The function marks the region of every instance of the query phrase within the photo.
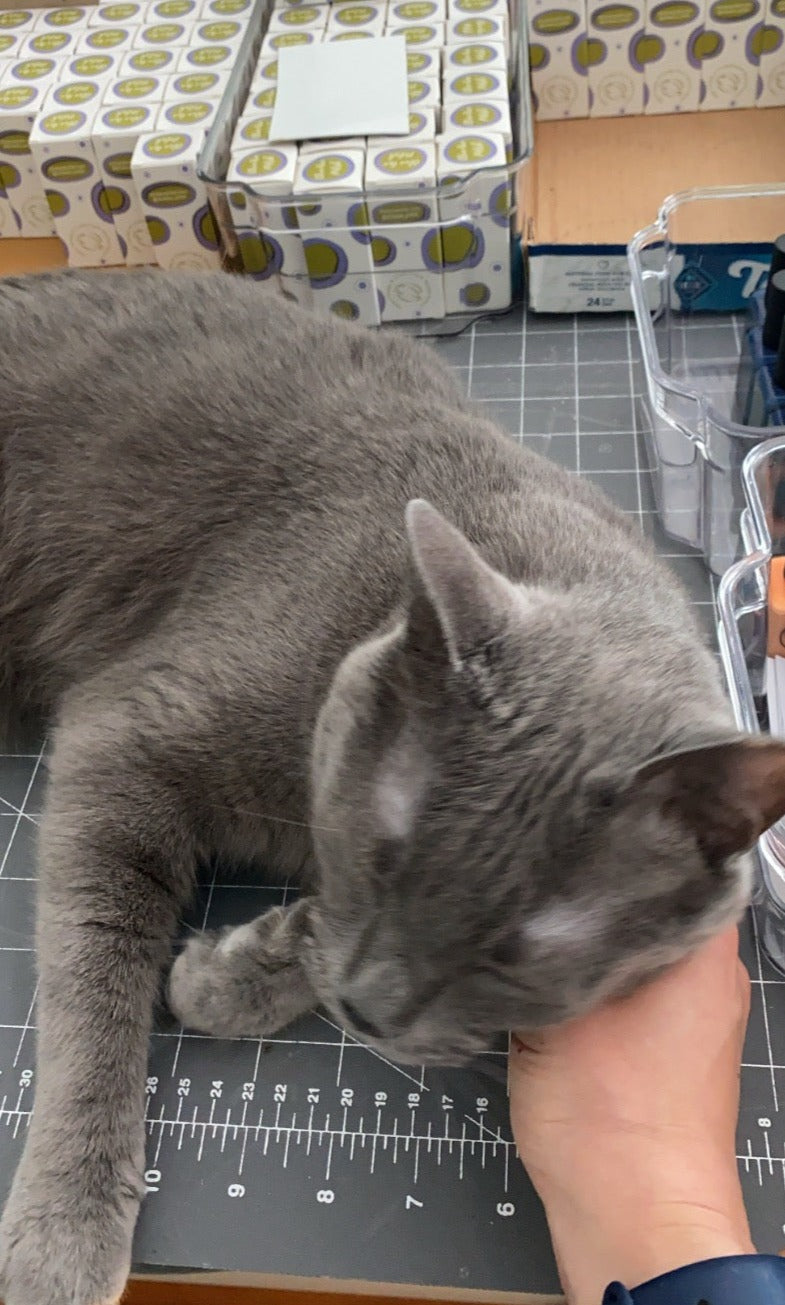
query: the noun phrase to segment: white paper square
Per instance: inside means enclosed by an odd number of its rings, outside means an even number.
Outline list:
[[[278,87],[274,109],[272,130],[276,139],[290,141],[361,135],[405,135],[408,130],[406,43],[398,38],[380,37],[357,41],[341,41],[286,47],[278,52]]]

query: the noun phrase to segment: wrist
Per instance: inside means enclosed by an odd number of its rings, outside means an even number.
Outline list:
[[[687,1195],[684,1181],[674,1181],[684,1169],[685,1157],[675,1157],[666,1182],[659,1184],[649,1171],[642,1182],[622,1166],[606,1165],[601,1178],[583,1200],[572,1193],[541,1191],[562,1281],[570,1305],[599,1305],[607,1283],[617,1279],[631,1288],[684,1265],[724,1256],[755,1253],[736,1171],[706,1176]]]

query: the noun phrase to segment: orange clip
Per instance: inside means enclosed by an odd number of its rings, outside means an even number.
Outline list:
[[[769,657],[785,657],[785,557],[779,556],[771,559],[769,566],[768,612],[767,653]]]

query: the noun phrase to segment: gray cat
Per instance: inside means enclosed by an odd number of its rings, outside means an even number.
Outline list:
[[[142,1188],[142,1098],[152,1007],[201,858],[249,858],[307,885],[300,901],[221,935],[191,941],[176,961],[168,984],[172,1010],[194,1030],[263,1036],[321,1002],[350,1030],[395,1059],[458,1063],[484,1049],[499,1030],[557,1022],[651,974],[739,916],[749,895],[746,849],[785,808],[785,747],[735,738],[714,665],[675,582],[632,527],[593,488],[518,448],[476,412],[427,348],[309,316],[239,279],[74,273],[0,283],[2,507],[0,538],[0,674],[5,698],[53,718],[50,783],[40,842],[38,1054],[36,1111],[2,1224],[2,1291],[7,1305],[105,1305],[123,1290]]]

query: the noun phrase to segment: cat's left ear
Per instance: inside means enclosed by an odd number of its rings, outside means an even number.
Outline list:
[[[772,740],[743,736],[736,739],[658,758],[642,767],[634,776],[632,789],[650,793],[666,813],[670,811],[692,830],[709,860],[721,860],[751,849],[759,836],[785,815],[785,744]]]
[[[408,649],[432,663],[447,661],[458,671],[467,659],[507,629],[515,611],[523,606],[520,590],[485,562],[461,532],[445,520],[437,510],[424,500],[414,500],[407,505],[405,520],[413,566],[412,591],[407,619],[406,640]]]

